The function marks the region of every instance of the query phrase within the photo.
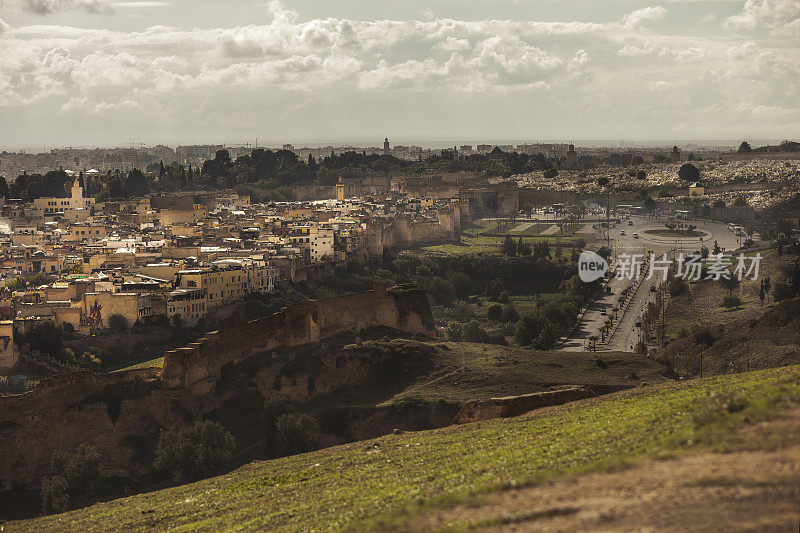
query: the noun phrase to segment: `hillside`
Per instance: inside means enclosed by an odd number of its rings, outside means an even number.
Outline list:
[[[402,368],[396,367],[385,373],[393,378],[374,380],[360,387],[350,387],[322,397],[313,403],[330,406],[333,401],[340,406],[373,404],[388,405],[401,400],[418,399],[430,402],[441,401],[460,404],[472,399],[523,394],[542,391],[554,386],[573,384],[585,385],[597,393],[603,393],[641,385],[669,381],[667,368],[638,354],[618,352],[598,353],[571,353],[475,343],[435,342],[423,342],[405,339],[364,340],[358,344],[343,344],[354,340],[351,334],[326,340],[324,349],[340,353],[348,353],[375,358],[379,354],[393,354],[392,360],[402,362]],[[322,349],[319,344],[281,353],[283,358],[298,360],[314,360],[313,354]]]
[[[703,370],[705,375],[744,371],[754,369],[800,364],[800,299],[792,299],[760,307],[752,307],[746,316],[728,317],[726,321],[704,323],[689,331],[683,336],[669,343],[657,357],[664,365],[671,366],[674,360],[677,374],[689,376],[699,375],[701,354],[703,359]]]
[[[525,500],[543,479],[566,483],[553,476],[562,473],[600,472],[646,461],[635,467],[651,477],[690,470],[693,453],[703,453],[720,461],[719,450],[761,457],[766,468],[784,467],[793,455],[793,468],[783,469],[779,484],[791,480],[781,493],[774,478],[741,486],[740,499],[759,490],[770,494],[748,519],[762,526],[795,527],[797,522],[797,462],[796,447],[797,417],[781,419],[781,413],[796,413],[800,402],[800,367],[794,366],[685,382],[643,387],[535,412],[525,416],[419,432],[398,434],[275,460],[254,462],[228,474],[199,482],[95,505],[61,515],[5,524],[8,530],[145,530],[175,528],[194,531],[283,529],[292,530],[358,528],[409,529],[427,521],[431,526],[463,528],[469,525],[489,526],[581,515],[575,504],[547,507],[548,498]],[[736,470],[712,470],[686,494],[702,494],[702,487],[737,485]],[[680,501],[681,509],[702,504],[726,521],[726,509],[713,506],[724,490],[716,490],[717,500]],[[611,507],[594,514],[594,527],[614,529],[615,515]],[[768,451],[790,450],[776,463],[763,458]],[[634,495],[654,490],[654,486],[636,486],[639,478],[632,476]],[[667,508],[638,521],[637,528],[664,515]],[[470,510],[470,523],[462,521],[467,514],[454,512],[464,505]],[[693,514],[675,514],[685,527]],[[599,492],[594,505],[601,501],[602,487],[586,487]],[[671,522],[672,529],[681,529],[681,523]],[[728,457],[744,465],[735,453]],[[699,462],[713,467],[713,460]],[[740,529],[746,523],[730,523]],[[658,463],[677,468],[658,468]]]

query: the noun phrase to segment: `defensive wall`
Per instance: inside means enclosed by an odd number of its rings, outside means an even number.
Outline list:
[[[235,314],[216,331],[184,348],[166,353],[163,371],[154,368],[102,374],[87,371],[77,371],[42,379],[34,390],[24,394],[0,398],[0,471],[0,491],[17,487],[36,487],[49,470],[50,458],[54,450],[74,451],[83,442],[93,445],[100,453],[104,476],[136,479],[150,472],[154,447],[161,429],[183,426],[222,406],[232,391],[215,387],[222,381],[222,367],[234,365],[264,351],[313,343],[343,332],[356,332],[369,327],[386,326],[416,335],[436,336],[432,316],[425,292],[412,286],[376,287],[372,291],[319,301],[308,301],[293,305],[268,317],[247,321]],[[236,372],[252,382],[265,397],[277,389],[297,400],[304,401],[346,385],[357,385],[378,371],[382,365],[410,358],[390,351],[376,355],[360,349],[334,353],[321,345],[302,357],[312,358],[311,372],[289,368],[293,362],[269,358],[251,368],[248,362]]]
[[[357,331],[371,327],[386,326],[410,333],[435,337],[435,328],[426,292],[411,286],[399,286],[387,289],[377,284],[372,291],[323,300],[311,300],[292,305],[268,317],[247,321],[237,314],[223,323],[222,327],[186,347],[166,352],[161,380],[168,388],[186,388],[199,395],[208,392],[220,375],[221,368],[227,364],[240,362],[255,354],[281,347],[297,346],[314,342],[347,331]]]

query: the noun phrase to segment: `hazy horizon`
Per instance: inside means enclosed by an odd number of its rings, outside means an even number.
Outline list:
[[[785,139],[713,139],[635,140],[587,139],[490,139],[485,140],[465,139],[436,140],[402,139],[394,141],[390,138],[390,145],[420,146],[424,149],[439,149],[471,145],[474,150],[478,144],[499,145],[546,144],[574,144],[577,148],[658,149],[667,149],[676,143],[678,147],[694,146],[711,149],[720,148],[736,149],[743,140],[747,141],[754,148],[761,146],[778,144]],[[366,148],[382,148],[383,138],[374,141],[345,139],[340,141],[296,141],[259,140],[256,147],[255,140],[238,142],[158,142],[154,143],[132,142],[115,145],[71,145],[0,147],[0,152],[48,153],[51,149],[104,149],[127,148],[146,148],[161,145],[172,147],[191,145],[221,145],[227,148],[238,148],[242,147],[272,149],[280,148],[286,144],[291,144],[295,149],[304,148],[343,147]]]
[[[0,147],[38,151],[41,146],[123,146],[129,143],[162,144],[269,144],[378,144],[387,135],[393,144],[446,142],[571,141],[608,138],[610,143],[680,143],[682,139],[727,140],[725,146],[749,138],[800,138],[800,3],[795,0],[569,0],[415,0],[389,2],[288,0],[282,2],[187,0],[119,2],[107,0],[0,0]]]

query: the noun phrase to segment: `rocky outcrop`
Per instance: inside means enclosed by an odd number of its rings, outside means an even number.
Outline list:
[[[569,402],[594,396],[595,394],[585,387],[574,386],[560,389],[523,395],[479,400],[472,400],[466,403],[453,419],[453,424],[461,424],[496,418],[504,418],[518,416],[539,408],[563,404]]]

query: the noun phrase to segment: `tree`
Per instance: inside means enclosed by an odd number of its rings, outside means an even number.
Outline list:
[[[315,418],[305,414],[286,413],[278,418],[276,425],[276,437],[279,454],[288,455],[302,453],[313,450],[319,438],[320,432],[319,425]]]
[[[748,153],[752,151],[751,147],[749,143],[743,140],[738,149],[738,153]]]
[[[597,179],[597,184],[601,187],[606,187],[609,183],[610,180],[606,177],[601,177]]]
[[[171,473],[175,480],[181,482],[198,480],[217,473],[228,463],[235,449],[235,439],[219,422],[211,421],[201,421],[186,427],[161,431],[156,449],[154,466],[157,470]]]
[[[517,341],[520,346],[527,346],[531,344],[533,340],[537,338],[541,331],[540,319],[536,316],[530,315],[526,315],[519,320],[516,331],[516,337]]]
[[[511,323],[516,322],[520,319],[518,313],[514,307],[509,305],[504,307],[502,311],[501,317],[501,321],[505,323]]]
[[[646,172],[643,170],[638,170],[637,174],[637,178],[641,180],[645,180],[647,176]]]
[[[724,277],[719,278],[721,283],[728,291],[729,295],[732,295],[733,291],[739,286],[740,282],[739,278],[732,275],[726,278]]]
[[[461,324],[455,322],[451,322],[447,327],[447,334],[448,338],[452,341],[457,342],[461,341],[463,338]]]
[[[93,446],[82,443],[73,454],[62,451],[52,452],[50,466],[51,474],[43,478],[41,482],[41,500],[43,513],[65,512],[69,507],[76,497],[90,494],[95,488],[100,479],[100,471],[101,467],[99,454]]]
[[[125,316],[117,313],[108,316],[108,325],[111,331],[116,333],[121,336],[127,331],[129,325],[128,320]]]
[[[497,322],[501,320],[503,311],[502,307],[498,304],[492,304],[487,311],[487,317],[489,320]]]
[[[733,205],[735,207],[746,207],[748,204],[747,198],[744,196],[739,196],[734,200]]]
[[[124,191],[124,195],[127,197],[138,197],[143,196],[149,192],[149,188],[147,184],[146,178],[142,172],[137,169],[133,169],[128,175],[127,179],[125,180]]]
[[[694,182],[699,181],[700,177],[700,173],[696,166],[690,163],[685,163],[680,167],[678,175],[681,180],[689,182]]]
[[[54,474],[63,476],[68,483],[70,494],[74,496],[88,494],[93,490],[100,478],[100,458],[96,448],[83,442],[73,454],[60,451],[53,452],[51,459],[51,469]]]
[[[68,482],[60,475],[42,477],[40,493],[42,512],[46,514],[60,513],[68,510],[70,498]]]
[[[519,256],[523,257],[527,257],[531,255],[532,251],[530,245],[522,239],[521,235],[517,244],[517,252]]]
[[[503,253],[508,256],[517,256],[517,248],[516,244],[510,235],[506,234],[503,244],[502,249]]]
[[[29,344],[32,350],[48,355],[54,358],[59,358],[63,348],[63,334],[62,329],[55,325],[54,321],[48,320],[43,320],[38,322],[26,333],[19,336],[18,344]]]
[[[462,327],[463,340],[467,342],[487,342],[489,337],[488,333],[484,330],[476,320],[472,320]]]

